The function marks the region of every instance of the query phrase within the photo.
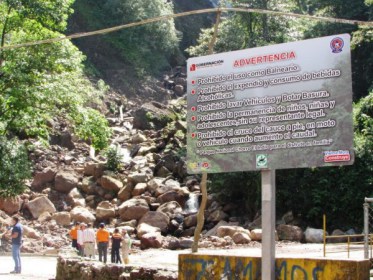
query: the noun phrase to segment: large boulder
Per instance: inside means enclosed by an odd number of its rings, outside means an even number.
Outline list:
[[[234,235],[239,232],[245,233],[249,238],[251,238],[251,234],[249,230],[242,228],[244,227],[236,226],[222,226],[217,229],[217,236],[220,237],[230,236],[232,239]]]
[[[185,218],[183,222],[184,223],[184,227],[187,228],[193,227],[197,225],[197,214],[193,214],[191,215],[190,215],[186,217]]]
[[[56,174],[56,171],[49,167],[48,167],[43,170],[35,173],[32,184],[31,183],[31,188],[36,190],[40,190],[42,187],[48,183],[49,183],[53,182]]]
[[[154,227],[160,228],[161,232],[166,233],[168,228],[168,225],[170,221],[170,218],[165,214],[161,212],[154,211],[150,211],[145,214],[144,214],[142,218],[140,219],[139,224],[145,223]]]
[[[27,203],[27,207],[33,217],[33,218],[37,219],[41,214],[45,212],[54,213],[56,212],[56,209],[52,202],[45,196],[41,196],[32,200]]]
[[[146,172],[134,172],[130,174],[129,173],[128,178],[127,176],[128,182],[132,182],[135,185],[139,183],[145,183],[152,179],[153,177],[154,176],[150,173]]]
[[[62,212],[58,212],[53,214],[51,218],[53,220],[55,220],[58,225],[63,226],[69,226],[71,223],[71,216],[69,212],[64,211]]]
[[[323,243],[323,236],[324,232],[323,229],[318,229],[310,228],[308,227],[304,233],[305,237],[305,241],[308,243]],[[327,233],[326,234],[327,236]]]
[[[163,236],[159,233],[146,233],[148,234],[144,234],[140,239],[141,243],[140,247],[142,248],[140,249],[157,248],[161,248],[163,240]]]
[[[261,241],[262,239],[262,229],[254,229],[252,230],[251,231],[251,237],[252,241]]]
[[[147,184],[145,183],[138,183],[132,191],[132,196],[138,196],[142,194],[146,191],[147,187]]]
[[[221,226],[225,226],[229,223],[223,220],[221,221],[219,221],[218,224],[217,224],[203,235],[206,237],[215,236],[217,236],[218,227],[219,229]]]
[[[138,220],[142,218],[149,210],[149,208],[148,204],[145,199],[143,199],[133,198],[122,203],[119,207],[119,212],[120,218],[124,221],[134,220],[132,219]]]
[[[181,205],[185,205],[186,199],[187,201],[187,196],[183,196],[185,195],[179,190],[180,191],[174,190],[170,190],[158,196],[156,201],[161,204],[167,203],[168,202],[175,201],[179,203]]]
[[[115,206],[113,205],[108,201],[103,201],[99,203],[96,209],[96,218],[99,220],[105,220],[110,219],[115,217]]]
[[[244,232],[236,232],[232,237],[233,241],[237,244],[245,244],[250,243],[251,239],[249,235],[250,234],[248,234]]]
[[[18,212],[20,209],[22,201],[19,196],[15,196],[17,197],[9,198],[0,198],[0,210],[3,210],[6,214],[11,215],[12,215]]]
[[[100,180],[102,188],[107,190],[117,192],[123,187],[123,183],[120,181],[112,177],[105,175],[103,176],[102,176]]]
[[[284,225],[279,225],[277,228],[277,232],[280,240],[286,240],[291,241],[300,242],[303,240],[304,236],[302,229],[299,227],[298,226],[286,225],[282,224]]]
[[[103,163],[89,162],[85,164],[84,169],[84,175],[88,176],[92,176],[96,179],[100,178],[103,174],[105,169],[105,164]]]
[[[23,232],[24,236],[28,237],[28,238],[40,240],[42,237],[42,235],[33,228],[26,225],[23,225],[22,228],[23,228]]]
[[[328,242],[333,243],[343,243],[347,242],[347,237],[342,237],[347,234],[346,233],[339,229],[334,229],[331,235],[332,236],[336,236],[333,238],[328,239]],[[340,237],[337,237],[338,236]]]
[[[145,223],[143,223],[137,226],[137,236],[139,239],[144,235],[150,233],[159,233],[162,231],[159,228],[155,227],[152,226]]]
[[[76,206],[80,206],[84,207],[86,206],[86,202],[84,198],[77,188],[75,188],[71,190],[67,196],[67,202],[74,207]]]
[[[164,105],[160,103],[156,102],[152,102],[150,103],[146,103],[142,105],[139,109],[134,112],[133,128],[142,130],[151,129],[160,130],[168,124],[175,117],[175,113]]]
[[[148,190],[152,192],[153,193],[159,188],[163,186],[164,186],[164,181],[165,179],[163,178],[156,177],[152,178],[148,183],[147,181],[148,189]]]
[[[171,179],[165,182],[159,187],[155,190],[155,193],[157,197],[167,192],[172,191],[178,191],[182,188],[180,188],[180,184],[178,181]]]
[[[170,218],[174,218],[175,216],[176,215],[181,213],[182,211],[182,209],[179,203],[175,201],[170,201],[159,206],[157,210],[155,211],[160,212],[161,212],[165,214]]]
[[[125,201],[129,200],[132,196],[132,192],[134,187],[132,183],[128,183],[123,187],[121,189],[118,193],[118,197],[121,201]]]
[[[73,141],[71,133],[67,130],[60,133],[54,135],[50,135],[50,137],[49,141],[50,145],[57,145],[61,147],[64,147],[70,150],[73,150],[75,147],[75,145]]]
[[[71,171],[60,171],[56,174],[55,179],[55,184],[54,188],[58,191],[64,193],[68,193],[73,189],[77,187],[79,180],[78,176],[73,172]]]
[[[72,220],[76,222],[76,221],[80,222],[89,223],[93,223],[96,219],[94,215],[87,209],[83,207],[79,206],[77,206],[73,208],[70,213],[71,217]]]
[[[221,209],[217,209],[210,214],[207,219],[208,222],[218,222],[222,220],[225,220],[229,218],[229,215],[222,210]]]
[[[94,194],[96,189],[96,182],[94,177],[92,176],[88,177],[84,177],[82,181],[82,183],[80,187],[83,192],[87,194]]]

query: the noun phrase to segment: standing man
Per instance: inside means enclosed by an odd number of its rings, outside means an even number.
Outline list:
[[[85,223],[81,223],[78,228],[77,233],[77,239],[79,254],[79,256],[84,257],[84,246],[83,233],[86,227],[86,225]]]
[[[91,223],[89,223],[88,222],[87,227],[83,232],[84,251],[84,255],[87,257],[94,259],[95,257],[95,242],[96,238],[94,230]]]
[[[72,247],[78,250],[79,250],[78,247],[78,241],[77,243],[78,236],[79,222],[75,222],[75,224],[71,229],[69,233],[70,237],[72,240]]]
[[[99,228],[96,234],[97,241],[98,245],[99,261],[102,262],[102,257],[105,264],[107,261],[107,253],[109,238],[110,234],[108,233],[110,232],[105,229],[105,225],[104,223],[100,223]]]
[[[21,264],[20,251],[22,243],[22,236],[23,230],[22,226],[19,222],[19,218],[14,216],[12,219],[13,226],[11,234],[12,242],[12,255],[15,263],[15,267],[13,271],[9,272],[13,274],[15,274],[13,273],[20,274],[21,272]]]

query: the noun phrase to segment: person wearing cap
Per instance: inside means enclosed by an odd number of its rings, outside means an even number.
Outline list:
[[[83,233],[86,227],[86,225],[85,223],[81,223],[78,228],[77,233],[77,242],[78,246],[79,256],[83,257],[84,255],[84,248]]]
[[[88,222],[87,227],[83,232],[83,236],[84,252],[84,256],[94,259],[95,259],[95,242],[96,238],[94,229],[92,228],[92,224]]]
[[[115,228],[113,233],[112,236],[111,258],[111,262],[114,263],[121,263],[120,252],[121,243],[122,239],[122,235],[119,233],[119,229],[117,228]]]
[[[72,240],[72,247],[77,249],[78,251],[78,244],[77,240],[79,225],[80,223],[79,222],[75,222],[75,224],[71,229],[69,232],[70,237]]]
[[[122,229],[123,242],[122,245],[122,259],[124,264],[128,264],[129,262],[129,255],[132,243],[130,236],[128,234],[126,229]]]
[[[98,242],[98,248],[99,260],[101,263],[103,258],[103,262],[106,263],[107,261],[107,247],[108,249],[109,235],[110,237],[109,231],[105,229],[105,225],[104,223],[100,223],[99,228],[96,234],[97,244]]]

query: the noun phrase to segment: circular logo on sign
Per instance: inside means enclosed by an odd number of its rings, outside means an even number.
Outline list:
[[[260,154],[256,155],[256,167],[259,168],[267,168],[268,163],[268,159],[266,154]]]
[[[330,43],[330,46],[332,50],[333,53],[340,53],[342,51],[344,44],[344,42],[342,38],[338,37],[334,38]]]

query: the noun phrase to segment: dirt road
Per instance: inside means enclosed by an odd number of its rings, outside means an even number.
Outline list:
[[[14,269],[14,263],[12,258],[9,254],[9,256],[0,256],[0,280],[37,280],[47,280],[54,279],[56,274],[56,269],[57,257],[28,256],[21,256],[22,268],[22,274],[11,274],[8,273]]]

